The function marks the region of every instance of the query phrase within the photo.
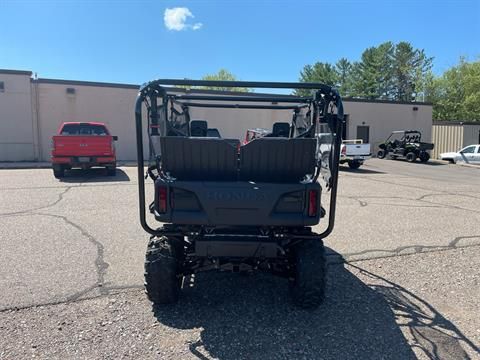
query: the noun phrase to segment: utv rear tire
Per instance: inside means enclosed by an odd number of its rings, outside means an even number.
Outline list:
[[[348,164],[351,170],[352,168],[353,170],[357,169],[362,165],[361,162],[353,160],[354,161],[348,161]]]
[[[58,167],[60,168],[55,168],[53,169],[54,177],[58,179],[63,178],[65,175],[65,169],[62,167]]]
[[[178,301],[182,281],[181,270],[183,255],[175,239],[164,237],[152,237],[147,248],[145,264],[145,291],[149,300],[156,304],[165,304],[174,303]]]
[[[425,152],[421,152],[423,153],[420,153],[419,157],[421,162],[423,163],[427,163],[429,161],[430,157],[429,153]]]
[[[294,251],[294,278],[291,283],[290,290],[294,303],[299,307],[305,309],[315,309],[323,302],[325,293],[326,277],[326,267],[325,252],[322,240],[305,240],[296,247]]]
[[[411,162],[415,162],[417,157],[415,153],[414,152],[410,152],[406,154],[406,159],[407,161],[413,163]]]
[[[381,151],[380,149],[377,153],[377,158],[382,159],[384,159],[385,158],[387,153],[386,152],[386,151],[381,149]]]

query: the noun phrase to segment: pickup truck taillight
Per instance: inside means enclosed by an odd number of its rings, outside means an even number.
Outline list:
[[[158,209],[159,213],[166,213],[167,209],[167,187],[162,186],[158,188]]]
[[[314,190],[309,190],[308,193],[308,216],[311,217],[316,217],[318,212],[318,200],[317,202],[318,195],[318,191]]]

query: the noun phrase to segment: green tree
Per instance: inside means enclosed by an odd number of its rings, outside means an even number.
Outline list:
[[[395,47],[392,42],[387,42],[375,47],[367,48],[362,54],[360,62],[356,65],[353,86],[353,93],[355,96],[369,99],[389,99],[392,97],[393,87],[392,85],[394,61],[393,56]]]
[[[335,69],[337,76],[337,83],[336,85],[341,95],[345,97],[352,96],[353,75],[354,69],[354,65],[350,61],[345,58],[341,58],[341,59],[337,61],[335,65]]]
[[[446,71],[438,78],[434,80],[426,100],[434,103],[433,112],[433,118],[437,120],[455,120],[480,121],[480,61],[468,62],[463,58],[461,58],[459,64]]]
[[[202,80],[219,81],[238,81],[237,77],[227,70],[222,68],[217,73],[213,74],[208,74],[202,77]],[[240,87],[199,87],[202,89],[222,91],[228,91],[247,92],[251,91],[251,89]]]
[[[322,82],[337,87],[342,95],[348,97],[355,97],[371,99],[383,99],[405,101],[410,101],[426,97],[427,88],[431,86],[430,71],[433,59],[426,56],[424,49],[415,49],[409,42],[401,42],[397,44],[386,42],[379,45],[368,48],[364,50],[359,61],[351,63],[348,59],[342,58],[333,65],[323,62],[318,62],[312,65],[305,65],[300,74],[300,82]],[[295,92],[304,95],[309,92],[301,91]]]
[[[312,65],[305,65],[301,71],[299,81],[302,82],[317,82],[332,86],[337,86],[338,79],[338,75],[334,66],[328,63],[321,62],[317,62]],[[294,94],[301,96],[307,96],[310,94],[310,90],[304,89],[297,89]]]
[[[238,81],[237,77],[229,71],[223,68],[216,73],[212,74],[207,74],[202,77],[201,80],[218,81]],[[246,92],[252,91],[252,89],[240,87],[228,87],[206,86],[180,86],[178,87],[189,89],[197,89],[208,90],[223,91]]]
[[[410,43],[406,42],[401,42],[395,45],[395,49],[393,54],[392,93],[392,98],[399,101],[414,101],[420,94],[424,92],[426,84],[426,76],[431,69],[433,58],[427,57],[423,49],[414,49]]]

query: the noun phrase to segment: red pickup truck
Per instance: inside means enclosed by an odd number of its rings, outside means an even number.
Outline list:
[[[107,175],[114,176],[116,171],[116,161],[115,142],[119,137],[111,135],[104,123],[94,122],[65,122],[60,127],[57,133],[52,139],[52,165],[55,178],[60,178],[64,176],[66,170],[74,168],[80,168],[85,169],[96,166],[107,167]]]

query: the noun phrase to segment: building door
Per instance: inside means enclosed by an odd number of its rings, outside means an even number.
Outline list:
[[[349,115],[348,114],[344,114],[344,124],[342,134],[342,140],[347,140],[348,138],[347,139],[348,134],[347,131],[349,123],[348,121],[349,117]]]
[[[356,139],[360,139],[364,142],[362,143],[369,143],[369,126],[357,126],[357,132]]]

